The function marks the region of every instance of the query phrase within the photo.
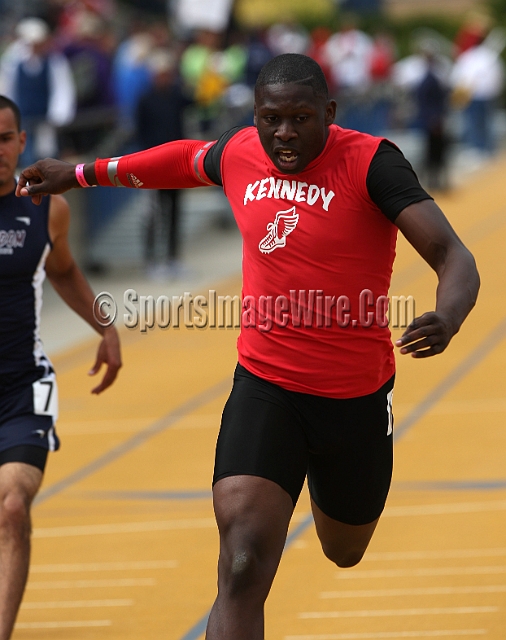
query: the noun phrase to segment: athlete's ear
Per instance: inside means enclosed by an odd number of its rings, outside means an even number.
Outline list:
[[[326,116],[325,121],[327,126],[329,126],[334,123],[336,115],[337,108],[337,104],[335,100],[330,100],[327,102],[326,109]]]
[[[19,139],[20,147],[19,155],[21,155],[25,149],[26,145],[26,140],[27,136],[26,131],[22,130],[19,135]]]
[[[257,126],[257,107],[255,102],[254,107],[254,115],[253,120],[254,126]]]

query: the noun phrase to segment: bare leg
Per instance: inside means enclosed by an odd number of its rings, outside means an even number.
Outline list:
[[[360,562],[371,539],[379,519],[364,525],[351,525],[340,522],[325,515],[311,499],[311,504],[317,532],[324,554],[332,561],[342,568],[354,566]]]
[[[213,490],[214,505],[220,536],[220,553],[218,565],[218,595],[211,612],[206,633],[206,640],[264,640],[264,604],[272,584],[282,553],[289,523],[293,510],[293,504],[289,495],[276,483],[259,477],[243,475],[225,478],[217,482]]]
[[[40,486],[43,473],[37,468],[27,464],[14,462],[5,464],[0,467],[0,640],[10,639],[27,580],[30,557],[30,539],[31,529],[30,508],[32,501]]]

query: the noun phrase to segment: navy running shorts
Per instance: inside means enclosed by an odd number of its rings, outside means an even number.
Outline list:
[[[26,374],[3,376],[0,380],[0,465],[9,462],[24,462],[44,470],[48,451],[53,451],[58,449],[60,445],[54,426],[57,415],[57,389],[54,372],[42,377],[37,373],[30,372]]]
[[[238,475],[253,475],[272,480],[288,492],[295,506],[307,475],[310,495],[318,507],[328,516],[345,524],[358,525],[370,523],[379,517],[384,507],[391,481],[393,461],[393,419],[391,406],[394,380],[394,376],[376,392],[366,396],[347,399],[335,399],[289,391],[254,375],[238,364],[235,372],[233,388],[224,409],[217,445],[213,485],[222,478]]]

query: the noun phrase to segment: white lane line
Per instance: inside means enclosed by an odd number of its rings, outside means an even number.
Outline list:
[[[46,564],[32,565],[30,568],[30,573],[60,573],[83,572],[106,571],[146,569],[154,569],[177,568],[178,562],[173,560],[161,561],[140,561],[118,562],[84,563],[60,564]]]
[[[216,528],[215,518],[202,518],[200,519],[187,519],[162,521],[135,522],[57,527],[36,528],[33,533],[33,538],[44,538],[125,533],[134,533],[150,531],[185,530],[208,528]],[[472,504],[467,502],[389,507],[385,509],[382,517],[398,517],[420,515],[444,515],[460,513],[470,513],[506,510],[506,501],[473,502]],[[308,514],[298,514],[294,522],[302,518]]]
[[[403,506],[397,506],[387,507],[381,517],[395,517],[425,515],[445,515],[461,513],[470,513],[506,510],[506,501],[488,501],[484,502],[465,502]]]
[[[441,595],[464,594],[491,593],[506,593],[506,585],[484,585],[480,586],[442,587],[412,588],[380,589],[376,590],[355,590],[322,592],[319,597],[323,599],[348,598],[375,597],[384,597],[420,595]]]
[[[39,528],[34,529],[33,538],[45,538],[110,534],[125,533],[134,533],[152,531],[183,530],[187,530],[207,528],[216,528],[216,522],[214,518],[197,518],[193,519],[182,519],[163,521],[129,522],[105,524],[85,525]],[[309,514],[307,513],[294,513],[291,524],[295,524],[306,519]]]
[[[108,627],[113,624],[110,620],[89,620],[87,621],[66,621],[44,622],[18,622],[15,626],[16,629],[47,629],[70,628]]]
[[[28,582],[27,589],[57,589],[80,588],[115,587],[156,586],[156,582],[153,578],[135,579],[127,579],[113,579],[91,580],[76,580],[54,581]]]
[[[487,629],[457,629],[459,630],[406,631],[351,633],[329,634],[307,635],[297,635],[285,636],[284,640],[374,640],[378,639],[391,640],[406,638],[431,638],[487,635]]]
[[[482,566],[460,567],[440,567],[409,569],[368,570],[353,570],[346,572],[339,572],[335,574],[336,579],[376,578],[402,577],[411,576],[439,576],[462,575],[493,575],[506,573],[506,566],[501,565],[499,566]]]
[[[71,526],[40,528],[34,530],[33,535],[34,538],[44,538],[109,534],[126,533],[134,533],[152,531],[159,531],[191,529],[212,528],[216,528],[216,523],[214,518],[203,518],[199,519],[187,519],[163,521],[131,522],[124,523],[104,524]]]
[[[463,549],[435,550],[413,551],[387,552],[367,552],[362,562],[369,561],[414,560],[425,559],[465,558],[495,557],[506,556],[506,547],[504,548]]]
[[[90,608],[115,607],[132,606],[135,602],[130,599],[108,599],[104,600],[86,600],[70,601],[36,602],[23,602],[20,609],[55,609],[78,608]]]
[[[495,613],[499,611],[499,607],[487,606],[476,606],[472,607],[451,607],[429,608],[392,609],[378,610],[362,610],[311,612],[302,612],[297,615],[300,619],[351,618],[357,617],[360,618],[385,617],[435,615],[455,615],[485,613]]]

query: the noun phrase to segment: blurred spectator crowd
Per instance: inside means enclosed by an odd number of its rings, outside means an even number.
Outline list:
[[[45,155],[65,158],[116,155],[182,137],[213,139],[232,126],[253,124],[253,86],[262,65],[276,54],[294,52],[307,54],[318,61],[326,75],[332,96],[338,101],[337,124],[376,135],[387,135],[391,130],[416,129],[423,136],[425,147],[425,179],[432,188],[444,187],[449,142],[458,142],[476,154],[487,156],[497,151],[496,115],[503,106],[504,68],[501,56],[506,40],[503,30],[494,26],[487,13],[476,11],[466,16],[453,43],[434,31],[424,30],[414,33],[412,53],[400,59],[395,39],[385,30],[365,34],[354,15],[342,15],[337,32],[322,25],[310,32],[298,23],[277,23],[265,29],[179,32],[172,26],[170,18],[152,20],[134,17],[119,21],[113,0],[75,0],[45,3],[51,11],[18,19],[9,32],[0,34],[0,92],[18,101],[30,142],[21,160],[24,166]]]

